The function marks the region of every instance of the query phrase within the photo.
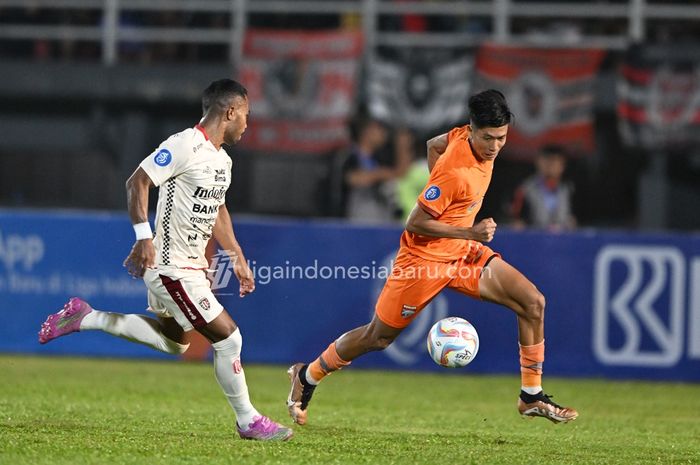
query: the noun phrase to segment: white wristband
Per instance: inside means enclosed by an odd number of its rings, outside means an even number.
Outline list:
[[[149,222],[145,222],[133,225],[136,236],[136,240],[150,239],[154,238],[152,232]]]

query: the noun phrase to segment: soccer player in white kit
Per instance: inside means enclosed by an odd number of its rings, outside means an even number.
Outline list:
[[[206,245],[212,237],[227,251],[234,265],[233,270],[240,283],[241,298],[255,290],[253,275],[234,234],[231,219],[225,205],[225,195],[231,181],[232,161],[222,146],[236,144],[247,127],[249,107],[246,89],[238,82],[228,79],[212,82],[203,93],[202,102],[204,115],[199,124],[170,137],[142,162],[126,183],[129,215],[134,226],[136,241],[124,264],[133,276],[142,277],[148,289],[149,310],[156,314],[157,320],[136,314],[124,314],[94,310],[81,298],[73,297],[60,311],[49,316],[39,332],[39,340],[42,344],[61,336],[82,330],[99,330],[173,354],[186,352],[185,332],[195,329],[212,343],[216,378],[236,415],[238,434],[245,439],[268,440],[288,440],[293,431],[258,413],[250,401],[244,373],[240,360],[242,338],[238,327],[213,294],[206,276],[208,265],[205,255]],[[155,186],[159,187],[154,239],[148,220],[148,191]]]

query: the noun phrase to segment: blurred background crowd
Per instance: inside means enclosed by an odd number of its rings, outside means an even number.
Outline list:
[[[129,0],[0,0],[0,207],[124,208],[123,182],[138,163],[169,135],[196,123],[200,117],[199,92],[212,80],[226,75],[240,80],[250,91],[251,121],[241,146],[231,149],[235,169],[228,205],[235,213],[342,218],[365,223],[401,223],[428,179],[424,141],[465,122],[468,95],[492,86],[505,92],[516,116],[509,142],[499,158],[482,213],[502,224],[559,231],[582,227],[700,229],[696,205],[700,202],[700,5],[693,1],[610,0],[529,2],[522,0],[465,1],[353,0],[338,1],[230,0],[149,2]]]

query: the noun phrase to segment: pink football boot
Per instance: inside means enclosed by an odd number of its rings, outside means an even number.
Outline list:
[[[84,317],[93,311],[88,303],[77,297],[73,297],[64,305],[63,309],[56,313],[49,315],[38,334],[40,343],[44,344],[54,339],[80,330],[80,324]]]

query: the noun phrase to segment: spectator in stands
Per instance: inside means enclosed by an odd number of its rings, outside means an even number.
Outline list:
[[[516,228],[530,227],[554,231],[569,230],[575,228],[576,220],[572,213],[572,203],[573,187],[562,179],[566,166],[566,156],[562,147],[550,145],[543,148],[537,157],[535,163],[536,173],[524,181],[516,190],[511,208],[513,223]]]
[[[405,131],[397,131],[392,154],[389,142],[390,128],[378,120],[363,115],[355,122],[353,130],[353,142],[343,164],[343,177],[346,217],[352,220],[371,222],[389,222],[397,217],[397,208],[395,196],[395,180],[405,173],[411,159],[412,136]]]
[[[416,200],[423,190],[429,179],[430,173],[426,156],[425,151],[417,150],[412,146],[413,161],[408,168],[403,176],[397,181],[397,193],[398,201],[402,214],[402,218],[406,219],[409,215],[416,204]]]

